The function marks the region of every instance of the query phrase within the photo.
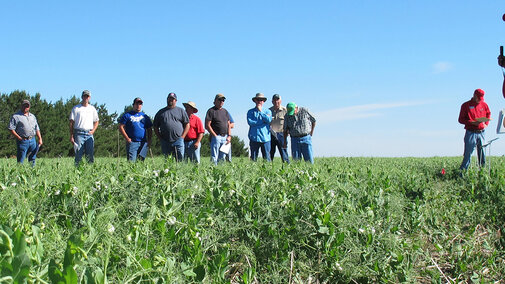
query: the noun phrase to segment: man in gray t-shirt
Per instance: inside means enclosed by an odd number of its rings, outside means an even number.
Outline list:
[[[8,129],[12,135],[17,139],[17,162],[22,164],[28,153],[28,160],[34,167],[37,152],[42,143],[42,139],[39,126],[36,117],[30,111],[31,103],[27,100],[23,100],[20,109],[20,111],[12,115],[9,124]],[[38,144],[35,138],[36,135],[38,139]]]
[[[189,119],[185,110],[176,106],[177,98],[176,93],[169,93],[167,99],[167,107],[160,109],[155,116],[153,123],[154,131],[157,137],[160,139],[162,151],[165,156],[172,155],[178,161],[182,161],[184,154],[184,139],[190,128]]]

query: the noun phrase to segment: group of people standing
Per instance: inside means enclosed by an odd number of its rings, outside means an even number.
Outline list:
[[[234,120],[228,111],[223,107],[226,97],[222,94],[217,94],[214,99],[214,106],[207,110],[204,124],[196,114],[199,110],[193,101],[183,103],[184,109],[177,106],[177,94],[169,93],[167,97],[167,106],[159,110],[152,121],[142,110],[143,100],[137,97],[133,101],[133,109],[123,114],[119,121],[119,131],[126,142],[127,159],[130,161],[143,160],[152,144],[152,130],[161,142],[161,150],[165,156],[172,155],[178,162],[187,159],[199,164],[201,143],[205,129],[210,133],[210,142],[211,161],[215,164],[226,160],[231,161],[231,131],[234,126]],[[287,151],[287,136],[291,135],[292,158],[297,160],[303,157],[305,161],[314,163],[311,138],[315,125],[315,118],[307,109],[290,102],[285,108],[281,104],[281,97],[276,93],[272,98],[273,105],[270,109],[262,108],[267,99],[263,94],[259,93],[252,100],[257,105],[246,114],[249,126],[250,152],[252,161],[256,161],[260,150],[267,161],[273,160],[277,147],[283,162],[290,163]],[[88,90],[83,90],[81,97],[81,102],[72,108],[69,118],[70,141],[74,147],[75,155],[74,163],[77,167],[85,155],[89,164],[94,162],[94,134],[99,124],[98,112],[94,106],[90,104],[91,94]],[[17,161],[22,164],[27,156],[30,163],[34,166],[37,152],[43,141],[37,119],[30,111],[31,103],[27,100],[22,100],[20,111],[11,116],[8,128],[17,141]]]

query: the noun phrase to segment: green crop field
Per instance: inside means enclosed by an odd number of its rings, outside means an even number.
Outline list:
[[[72,159],[38,159],[36,168],[16,164],[15,159],[0,159],[0,282],[11,283],[154,283],[395,283],[500,282],[505,278],[504,239],[502,233],[505,221],[505,157],[491,157],[491,170],[471,169],[461,178],[457,171],[461,158],[318,158],[313,165],[302,163],[283,165],[278,159],[273,163],[253,163],[245,159],[235,158],[232,164],[213,166],[205,159],[200,166],[156,158],[133,164],[122,159],[98,158],[95,164],[74,168]]]

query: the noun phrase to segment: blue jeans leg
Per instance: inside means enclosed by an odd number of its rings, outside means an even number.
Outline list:
[[[270,156],[270,141],[266,142],[262,142],[250,141],[251,156],[251,160],[256,161],[259,155],[259,154],[260,149],[264,160],[271,161]]]
[[[254,141],[250,141],[249,145],[250,147],[250,158],[252,161],[256,161],[259,154],[259,149],[262,143]]]
[[[184,142],[183,138],[178,138],[178,139],[172,142],[164,141],[166,140],[161,140],[161,145],[163,154],[167,157],[169,153],[170,154],[177,160],[175,161],[182,161],[184,157]]]
[[[299,142],[299,138],[297,137],[291,137],[291,146],[292,158],[294,161],[301,160],[302,156],[300,147]]]
[[[262,143],[262,144],[260,148],[262,153],[263,159],[265,159],[267,161],[271,161],[270,157],[271,145],[270,141],[269,141]]]
[[[200,146],[202,145],[198,145],[198,148],[195,148],[195,144],[196,140],[189,140],[191,141],[186,141],[184,142],[185,146],[184,155],[185,155],[185,159],[189,159],[189,160],[198,164],[200,163]]]
[[[74,141],[77,145],[78,149],[76,153],[75,152],[75,157],[74,161],[76,166],[79,164],[82,159],[82,156],[85,154],[88,162],[93,164],[94,160],[94,140],[93,136],[88,134],[89,133],[76,132],[78,133],[74,133]]]
[[[281,155],[282,161],[288,163],[290,162],[288,153],[287,149],[288,148],[283,148],[284,138],[283,133],[277,133],[277,138],[279,151]],[[287,147],[288,144],[286,140],[286,147]],[[272,145],[272,149],[274,149],[274,145]]]
[[[23,163],[27,155],[28,155],[28,159],[30,163],[31,163],[33,167],[35,165],[35,161],[38,148],[38,146],[35,138],[33,136],[33,138],[29,140],[25,140],[17,141],[17,159],[18,163]]]
[[[308,162],[314,163],[313,156],[311,138],[310,134],[306,136],[302,137],[292,137],[291,140],[291,144],[292,154],[293,160],[301,160],[301,159],[303,155],[304,160]]]
[[[226,136],[218,136],[220,135],[213,137],[212,136],[210,144],[211,156],[211,162],[217,165],[218,162],[223,161],[224,161],[226,154],[220,151],[219,152],[220,147],[226,143]]]
[[[131,143],[126,143],[127,159],[128,161],[135,162],[138,156],[140,149],[142,149],[143,143],[144,142],[136,142],[132,141]]]
[[[478,152],[477,152],[479,163],[479,165],[484,165],[485,161],[485,157],[484,152],[482,146],[485,140],[484,136],[484,132],[479,133],[475,133],[467,130],[464,137],[464,157],[460,167],[460,169],[464,170],[468,169],[471,160],[471,156],[476,146]]]
[[[306,162],[314,163],[313,153],[312,148],[311,135],[306,135],[308,136],[302,137],[299,140],[299,147],[302,154]]]

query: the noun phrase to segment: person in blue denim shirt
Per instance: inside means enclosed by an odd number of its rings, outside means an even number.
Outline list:
[[[12,135],[17,139],[17,162],[22,164],[28,154],[28,159],[32,166],[34,166],[37,152],[39,148],[43,143],[38,123],[36,117],[30,111],[31,103],[27,100],[23,100],[19,112],[13,114],[8,125],[8,129]],[[38,144],[35,138],[36,135],[38,139]]]
[[[141,160],[145,160],[145,155],[140,155],[145,146],[150,148],[152,137],[152,123],[150,118],[142,110],[143,103],[142,99],[137,97],[133,102],[133,110],[124,113],[119,122],[119,131],[125,139],[126,143],[127,159],[129,161],[136,162],[137,157]],[[147,154],[147,148],[146,148],[145,153]]]
[[[298,107],[295,103],[291,102],[286,105],[287,113],[284,120],[284,147],[287,147],[287,136],[291,134],[291,148],[293,160],[300,160],[303,155],[304,160],[313,164],[314,163],[311,138],[316,124],[316,119],[306,108]]]
[[[167,97],[167,107],[160,109],[155,116],[153,123],[155,135],[160,139],[162,151],[166,158],[170,154],[178,161],[182,161],[184,157],[184,139],[190,129],[189,118],[185,110],[176,106],[177,100],[177,95],[174,93],[169,93]]]
[[[262,93],[257,93],[252,99],[256,106],[247,112],[247,121],[249,126],[250,126],[249,130],[248,135],[250,142],[250,157],[252,161],[256,161],[259,154],[260,149],[263,157],[266,161],[270,161],[270,139],[271,141],[270,132],[270,124],[272,120],[272,116],[271,112],[268,108],[264,110],[263,105],[267,99]]]
[[[74,147],[75,155],[75,165],[78,166],[85,153],[88,163],[94,163],[94,138],[93,136],[99,124],[99,119],[98,114],[94,106],[90,104],[91,93],[87,90],[83,90],[81,97],[81,103],[73,107],[69,117],[70,141]]]

